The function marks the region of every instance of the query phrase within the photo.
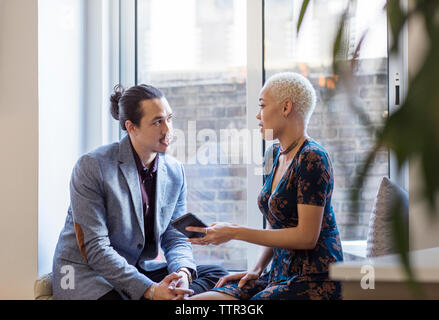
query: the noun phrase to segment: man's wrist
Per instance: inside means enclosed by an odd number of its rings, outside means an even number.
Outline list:
[[[154,283],[150,286],[149,286],[147,290],[145,291],[144,296],[147,300],[153,300],[154,298],[155,292],[155,288],[156,290],[157,285],[158,284]]]
[[[177,273],[182,272],[186,274],[189,284],[193,283],[192,282],[192,278],[191,273],[188,268],[184,267],[177,269]]]

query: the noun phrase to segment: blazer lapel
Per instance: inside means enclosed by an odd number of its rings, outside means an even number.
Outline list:
[[[159,238],[161,217],[161,208],[163,207],[164,197],[166,189],[167,180],[167,170],[164,158],[164,154],[158,153],[159,158],[158,160],[157,179],[156,194],[155,217],[155,236],[157,240]]]
[[[132,151],[130,140],[127,134],[121,141],[119,147],[119,166],[125,178],[130,192],[134,207],[136,216],[144,239],[145,238],[143,210],[142,207],[143,206],[142,201],[140,189],[140,184],[137,169]]]

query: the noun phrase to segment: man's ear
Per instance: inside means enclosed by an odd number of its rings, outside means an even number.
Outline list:
[[[127,130],[127,132],[131,134],[135,134],[136,133],[135,130],[135,126],[130,120],[126,120],[125,122],[125,126]]]

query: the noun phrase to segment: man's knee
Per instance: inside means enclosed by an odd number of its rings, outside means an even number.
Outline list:
[[[212,277],[218,278],[218,279],[229,274],[228,271],[224,268],[220,266],[216,265],[201,265],[197,267],[197,272],[199,277],[207,276]]]

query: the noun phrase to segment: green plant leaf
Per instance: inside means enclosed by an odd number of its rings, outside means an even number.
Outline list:
[[[406,20],[406,16],[401,8],[401,4],[399,0],[387,0],[385,8],[387,13],[388,21],[390,28],[391,34],[393,41],[391,49],[391,52],[396,52],[399,47],[399,36],[401,32]]]
[[[344,60],[342,59],[347,60],[348,57],[343,57],[342,53],[343,45],[342,38],[343,40],[343,34],[345,30],[346,22],[349,10],[349,2],[341,17],[338,27],[333,46],[333,64],[332,62],[333,73],[335,74],[339,73],[340,68],[339,67],[339,60],[343,61]]]
[[[422,199],[426,200],[430,207],[428,211],[431,218],[435,218],[438,207],[436,196],[439,192],[439,91],[437,87],[437,75],[439,71],[439,30],[437,18],[439,5],[439,1],[427,0],[417,0],[409,13],[404,13],[398,0],[388,0],[386,5],[393,42],[391,51],[398,52],[399,48],[399,39],[405,24],[413,17],[423,19],[428,38],[429,48],[418,70],[410,79],[406,96],[403,103],[399,109],[388,117],[383,127],[377,134],[377,141],[366,162],[356,182],[355,188],[352,193],[352,198],[355,212],[358,212],[358,205],[359,195],[367,173],[370,168],[376,153],[381,147],[387,147],[395,153],[399,171],[409,160],[420,159],[422,176],[417,177],[423,181]],[[407,222],[401,214],[401,204],[397,203],[392,206],[391,216],[392,224],[392,237],[394,241],[394,245],[407,276],[407,283],[417,298],[423,297],[423,293],[419,284],[416,280],[410,263],[408,231]],[[334,56],[340,45],[340,32],[334,40]]]
[[[297,33],[298,35],[303,21],[303,19],[307,10],[310,0],[304,0],[302,3],[302,4],[301,8],[297,25]]]

